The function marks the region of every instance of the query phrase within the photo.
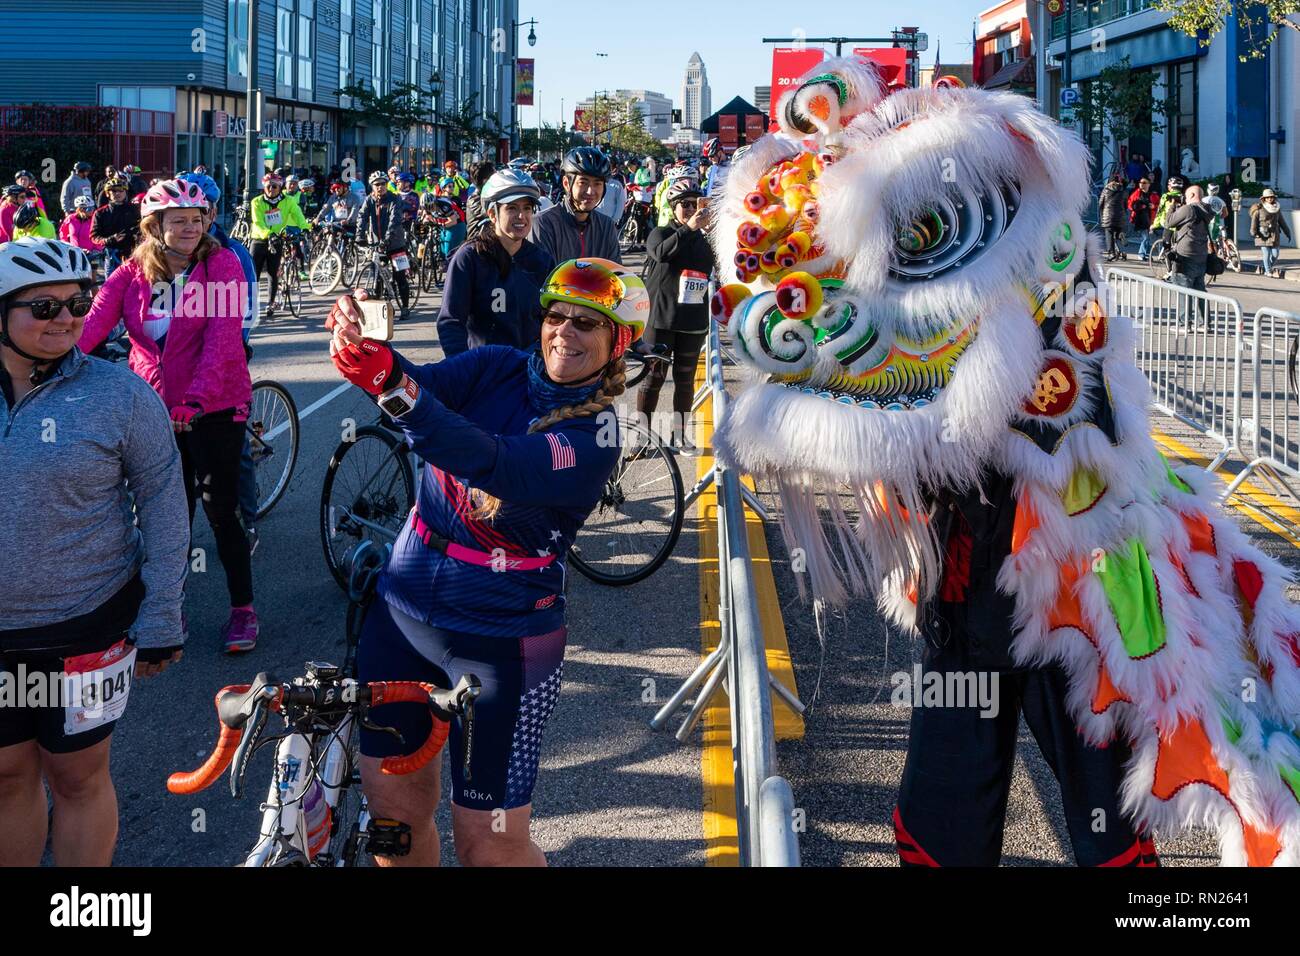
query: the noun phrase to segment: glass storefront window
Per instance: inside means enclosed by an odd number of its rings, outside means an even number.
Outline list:
[[[277,38],[276,79],[278,85],[291,86],[293,82],[292,37],[294,24],[292,10],[279,9],[277,13]]]
[[[314,70],[313,51],[312,20],[310,16],[300,15],[298,19],[298,87],[300,92],[309,93],[313,88],[313,74]],[[304,0],[308,5],[311,0]]]

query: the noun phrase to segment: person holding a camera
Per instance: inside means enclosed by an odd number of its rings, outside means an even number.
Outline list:
[[[1194,185],[1187,188],[1184,202],[1168,214],[1165,225],[1172,234],[1173,275],[1172,280],[1176,285],[1202,292],[1206,291],[1205,280],[1210,253],[1209,244],[1210,226],[1215,216],[1214,211],[1203,203],[1203,188]],[[1186,309],[1180,309],[1179,323],[1187,324]],[[1202,306],[1196,308],[1198,325],[1202,320]]]

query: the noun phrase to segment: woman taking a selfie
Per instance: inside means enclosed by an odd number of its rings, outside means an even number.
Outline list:
[[[117,803],[109,767],[110,737],[129,700],[131,677],[154,675],[180,656],[182,587],[187,567],[186,528],[179,463],[166,411],[150,388],[125,368],[86,357],[75,345],[92,302],[91,264],[83,250],[51,240],[22,239],[0,246],[0,411],[8,424],[0,436],[0,516],[7,544],[0,551],[0,578],[6,583],[0,606],[0,674],[21,693],[29,684],[23,677],[96,674],[96,686],[113,688],[88,707],[76,689],[60,701],[32,700],[21,706],[0,706],[0,865],[38,866],[47,841],[47,783],[53,800],[53,859],[60,866],[107,866],[111,861],[117,833]]]
[[[485,344],[505,345],[529,350],[538,339],[540,328],[537,312],[538,297],[543,281],[555,265],[551,255],[527,239],[542,193],[534,180],[521,170],[505,169],[492,174],[481,191],[481,203],[488,217],[473,239],[460,245],[447,266],[441,309],[437,321],[439,341],[445,355],[450,357]]]
[[[648,302],[642,281],[619,265],[603,260],[574,260],[556,268],[542,287],[543,322],[540,353],[497,346],[478,348],[436,364],[417,367],[384,343],[360,338],[360,308],[349,296],[339,299],[330,315],[332,359],[342,376],[372,394],[425,463],[417,506],[397,542],[362,630],[358,662],[360,681],[427,680],[449,688],[464,674],[477,675],[484,685],[475,710],[470,772],[465,774],[462,729],[451,727],[452,819],[457,855],[463,865],[545,865],[545,858],[528,834],[542,730],[557,701],[566,636],[564,583],[568,548],[597,501],[618,456],[617,425],[609,408],[625,386],[624,351],[642,333]],[[430,734],[430,713],[424,705],[395,704],[374,709],[373,723],[400,730],[404,744],[385,732],[361,731],[362,775],[372,814],[410,825],[410,855],[379,858],[386,865],[437,865],[440,849],[434,819],[439,793],[439,761],[407,777],[380,774],[380,758],[414,752]]]
[[[169,411],[181,455],[191,520],[200,494],[216,543],[231,599],[230,617],[220,631],[226,653],[250,651],[257,642],[258,622],[254,611],[250,551],[238,508],[238,481],[251,385],[242,335],[242,317],[249,290],[239,258],[206,232],[207,199],[198,185],[184,181],[164,181],[150,188],[141,206],[141,240],[129,261],[109,277],[95,301],[79,344],[84,352],[94,351],[121,320],[131,341],[130,366],[161,395]]]

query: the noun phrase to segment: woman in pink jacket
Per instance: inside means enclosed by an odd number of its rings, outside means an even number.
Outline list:
[[[251,384],[242,337],[242,310],[248,291],[242,267],[234,252],[222,248],[207,232],[204,221],[208,203],[199,187],[186,181],[163,181],[150,188],[142,205],[141,240],[128,262],[111,274],[97,297],[78,345],[86,353],[98,347],[121,320],[131,341],[130,366],[161,395],[171,417],[181,455],[192,522],[199,489],[227,580],[233,610],[221,633],[226,652],[250,651],[256,644],[259,625],[254,611],[249,543],[240,519],[237,488]]]
[[[104,248],[103,243],[90,237],[95,203],[89,196],[78,196],[74,201],[74,212],[64,218],[59,227],[59,239],[67,243],[79,247],[88,253],[99,252]]]

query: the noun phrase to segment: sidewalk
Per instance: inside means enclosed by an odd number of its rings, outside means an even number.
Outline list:
[[[1300,314],[1300,251],[1292,247],[1281,248],[1278,264],[1284,278],[1278,279],[1254,274],[1255,267],[1260,263],[1260,252],[1250,245],[1241,248],[1243,270],[1240,274],[1228,271],[1207,284],[1207,292],[1238,299],[1246,316],[1266,307]],[[1103,260],[1102,265],[1105,269],[1115,268],[1146,277],[1152,277],[1150,266],[1136,257],[1137,239],[1131,235],[1127,248],[1129,257],[1127,261],[1111,263]]]

